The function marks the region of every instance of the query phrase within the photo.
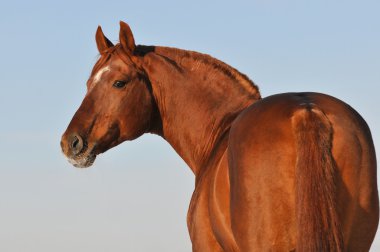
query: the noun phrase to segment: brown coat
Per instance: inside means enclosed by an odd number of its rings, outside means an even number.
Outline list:
[[[80,107],[74,116],[62,138],[61,144],[63,152],[75,166],[86,167],[91,165],[97,155],[127,140],[132,140],[147,132],[161,135],[188,164],[196,176],[196,183],[188,214],[188,225],[194,252],[223,251],[368,251],[376,233],[378,222],[378,200],[375,152],[369,128],[359,114],[348,105],[333,97],[316,93],[285,93],[261,99],[258,88],[247,77],[231,67],[207,55],[172,48],[136,46],[129,26],[121,21],[120,43],[114,46],[103,34],[99,26],[96,36],[97,45],[101,56],[94,68],[87,84],[88,91]]]

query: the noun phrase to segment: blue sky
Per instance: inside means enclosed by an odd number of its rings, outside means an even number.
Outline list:
[[[86,80],[98,56],[93,34],[100,23],[106,35],[115,43],[118,38],[118,20],[124,20],[130,24],[138,44],[171,46],[208,53],[245,73],[259,85],[263,96],[282,92],[301,91],[314,91],[326,93],[344,100],[361,113],[371,127],[376,147],[380,145],[379,93],[380,77],[380,3],[376,1],[263,1],[182,1],[64,1],[1,1],[0,6],[1,57],[0,67],[0,251],[16,252],[79,251],[179,251],[191,251],[186,225],[186,214],[194,183],[194,176],[168,144],[158,137],[147,135],[133,142],[124,143],[99,157],[92,168],[84,170],[73,169],[61,154],[59,145],[60,137],[84,96]],[[373,251],[380,250],[380,238],[376,238]]]

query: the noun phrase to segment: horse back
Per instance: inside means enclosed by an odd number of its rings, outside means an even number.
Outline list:
[[[299,111],[315,108],[325,116],[331,126],[331,159],[336,169],[333,180],[336,190],[334,200],[340,230],[342,234],[344,246],[348,251],[368,251],[376,232],[378,221],[378,199],[376,175],[376,161],[374,147],[368,126],[358,113],[348,105],[333,97],[316,93],[287,93],[268,97],[255,103],[243,111],[232,125],[229,138],[228,152],[229,172],[231,191],[231,225],[237,242],[243,251],[249,251],[275,249],[279,251],[289,251],[296,248],[297,238],[297,220],[296,197],[297,193],[296,178],[296,164],[299,157],[295,128],[292,122],[295,114]],[[324,186],[324,181],[317,181],[318,186]]]

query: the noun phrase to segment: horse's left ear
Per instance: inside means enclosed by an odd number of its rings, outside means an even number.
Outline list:
[[[119,39],[123,49],[130,54],[133,54],[134,51],[136,46],[132,32],[129,26],[129,25],[122,21],[120,21],[120,26]]]

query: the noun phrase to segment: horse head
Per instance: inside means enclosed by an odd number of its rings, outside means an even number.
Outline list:
[[[137,54],[133,35],[129,26],[125,22],[120,22],[120,32],[119,37],[120,43],[113,45],[111,41],[106,38],[99,25],[96,34],[96,41],[100,56],[87,82],[87,92],[80,106],[62,137],[61,143],[62,151],[72,164],[77,167],[88,167],[92,165],[97,155],[127,140],[135,139],[150,129],[152,116],[154,112],[154,102],[151,92],[151,86],[149,80],[139,64],[141,59]]]

